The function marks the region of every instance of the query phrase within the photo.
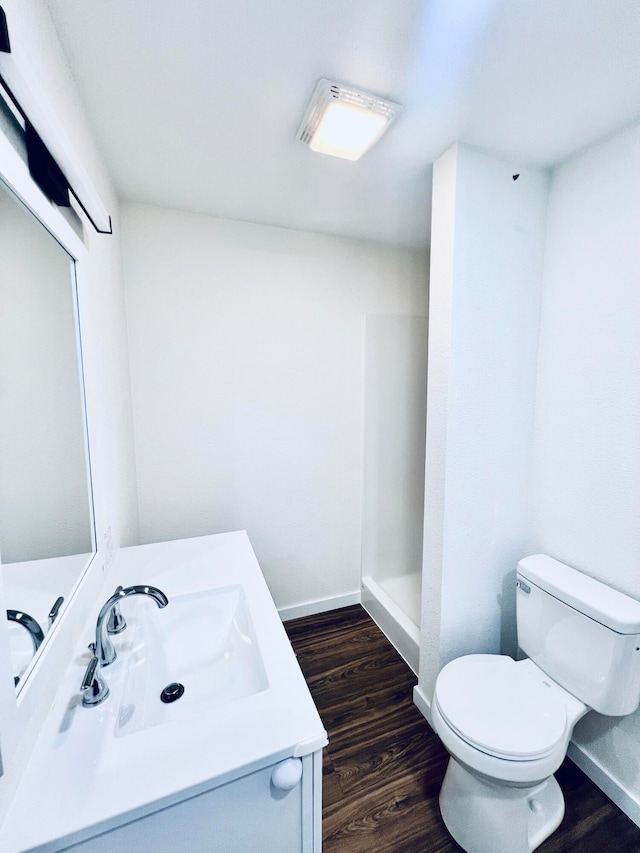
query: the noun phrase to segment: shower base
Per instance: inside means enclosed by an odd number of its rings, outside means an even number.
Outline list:
[[[418,674],[420,634],[421,578],[419,572],[381,580],[375,580],[369,576],[363,576],[361,580],[362,605],[408,664],[414,673]]]

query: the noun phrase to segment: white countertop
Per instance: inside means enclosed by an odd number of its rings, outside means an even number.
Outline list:
[[[120,657],[103,672],[112,694],[97,708],[82,707],[79,689],[90,656],[86,645],[94,639],[96,615],[103,602],[97,602],[78,641],[76,653],[58,691],[0,835],[2,853],[51,853],[250,772],[286,757],[307,755],[327,744],[325,733],[245,531],[121,549],[111,576],[114,585],[155,584],[170,597],[206,589],[242,583],[269,684],[268,689],[236,701],[122,737],[114,737],[132,629],[112,638]],[[132,612],[126,599],[121,609],[128,621]]]

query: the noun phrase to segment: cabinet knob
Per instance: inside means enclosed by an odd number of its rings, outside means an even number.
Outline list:
[[[297,786],[302,776],[302,760],[298,758],[290,758],[282,761],[275,765],[272,771],[271,778],[271,783],[276,790],[285,791],[291,790]]]

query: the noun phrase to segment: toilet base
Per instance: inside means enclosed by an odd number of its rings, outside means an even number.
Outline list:
[[[531,853],[559,826],[564,814],[564,798],[554,775],[533,787],[515,788],[492,783],[475,776],[459,764],[454,758],[450,758],[439,798],[441,814],[449,832],[467,853]]]

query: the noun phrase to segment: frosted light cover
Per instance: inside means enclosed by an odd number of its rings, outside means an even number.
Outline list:
[[[323,78],[317,84],[298,132],[298,138],[314,151],[354,161],[360,158],[382,135],[402,109],[400,105],[383,99],[376,95],[335,83]]]
[[[370,148],[383,132],[387,124],[386,117],[336,101],[329,105],[309,146],[312,150],[354,161],[358,159]]]

